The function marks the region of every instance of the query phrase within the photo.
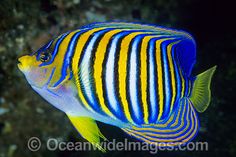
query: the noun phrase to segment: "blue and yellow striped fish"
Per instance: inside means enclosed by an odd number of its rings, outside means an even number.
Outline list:
[[[101,138],[105,139],[96,124],[95,120],[119,127],[127,133],[141,140],[151,144],[166,143],[170,146],[180,145],[192,140],[197,133],[199,127],[199,123],[196,111],[200,112],[204,112],[210,103],[210,84],[212,76],[217,66],[215,66],[195,77],[191,77],[191,72],[196,60],[196,48],[194,39],[188,33],[167,28],[147,25],[130,23],[111,22],[109,23],[97,23],[84,26],[77,30],[68,32],[61,35],[50,41],[36,52],[32,54],[19,58],[18,68],[23,72],[32,88],[50,103],[64,112],[65,112],[75,127],[85,139],[92,143],[95,143],[98,148],[104,150],[99,144]]]

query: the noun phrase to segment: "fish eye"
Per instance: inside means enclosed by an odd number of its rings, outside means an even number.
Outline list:
[[[51,58],[51,54],[47,51],[40,54],[40,61],[43,62],[48,62]]]

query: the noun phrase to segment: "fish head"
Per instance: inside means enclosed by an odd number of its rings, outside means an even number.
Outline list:
[[[79,112],[80,110],[82,115],[84,113],[80,107],[78,108],[79,103],[77,99],[77,89],[71,76],[71,70],[67,67],[69,66],[64,58],[67,51],[66,43],[60,42],[61,37],[59,36],[42,47],[37,51],[29,55],[22,56],[17,60],[19,61],[18,66],[19,70],[24,74],[28,82],[34,90],[52,105],[66,113],[74,111]],[[63,74],[63,69],[65,71]]]
[[[52,57],[54,46],[52,43],[53,43],[53,40],[51,41],[42,47],[37,51],[29,55],[26,55],[19,58],[18,61],[19,61],[18,66],[19,70],[24,74],[27,80],[30,85],[38,88],[42,88],[42,87],[46,86],[50,87],[50,80],[53,75],[53,73],[55,69],[55,65],[50,63],[52,63],[52,61],[53,57]]]

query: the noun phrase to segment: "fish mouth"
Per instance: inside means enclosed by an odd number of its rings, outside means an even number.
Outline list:
[[[18,61],[17,65],[19,70],[23,72],[27,70],[27,66],[25,61],[25,57],[24,56],[19,58],[18,57]]]
[[[19,70],[22,71],[23,71],[23,66],[21,62],[20,61],[17,65]]]

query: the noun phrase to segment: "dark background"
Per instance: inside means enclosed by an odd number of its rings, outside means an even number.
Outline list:
[[[112,21],[116,20],[120,21],[141,22],[165,26],[187,31],[194,36],[197,43],[197,63],[194,68],[193,75],[196,75],[213,66],[214,64],[218,66],[212,82],[212,100],[208,109],[204,113],[199,114],[201,127],[199,134],[194,141],[207,141],[209,144],[209,151],[161,151],[154,155],[169,157],[180,156],[185,157],[232,156],[236,156],[235,113],[235,88],[236,68],[235,55],[236,57],[235,5],[231,2],[227,0],[222,1],[206,0],[132,0],[128,1],[122,0],[100,0],[96,1],[82,0],[40,0],[36,1],[28,0],[1,0],[0,3],[0,157],[33,157],[50,156],[54,157],[95,156],[121,156],[125,157],[138,156],[155,156],[146,151],[112,151],[105,154],[98,151],[84,151],[80,152],[66,151],[58,151],[50,152],[45,147],[45,141],[51,137],[56,138],[62,141],[84,141],[72,126],[64,114],[54,108],[46,102],[30,88],[23,76],[17,68],[17,58],[22,55],[30,53],[36,50],[51,38],[64,32],[92,22],[105,21]],[[101,130],[108,139],[116,139],[120,141],[127,137],[132,141],[137,141],[129,137],[119,129],[114,127],[99,123]],[[33,136],[37,136],[44,142],[41,149],[36,152],[31,152],[27,147],[27,140]]]

